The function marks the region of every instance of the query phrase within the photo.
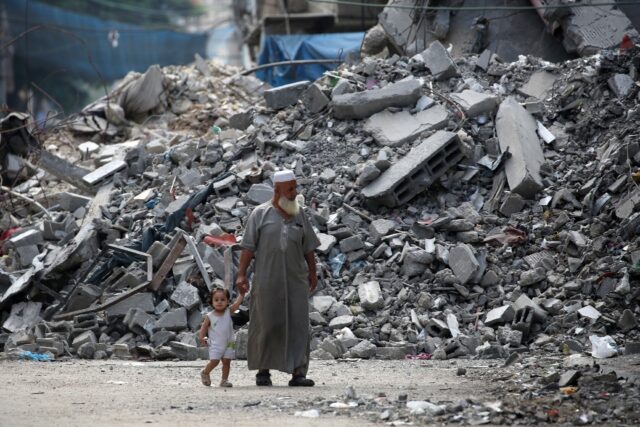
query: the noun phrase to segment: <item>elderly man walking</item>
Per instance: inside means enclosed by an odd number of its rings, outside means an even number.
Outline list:
[[[290,169],[274,173],[274,196],[272,200],[255,208],[247,220],[246,228],[241,244],[242,249],[236,283],[238,289],[248,290],[247,268],[255,258],[255,269],[251,289],[250,318],[247,353],[249,370],[259,369],[255,380],[258,386],[272,386],[269,370],[273,369],[293,374],[288,386],[313,386],[314,382],[306,377],[309,361],[309,322],[308,301],[309,293],[315,289],[317,282],[315,256],[314,251],[320,243],[308,219],[298,203],[295,176]]]

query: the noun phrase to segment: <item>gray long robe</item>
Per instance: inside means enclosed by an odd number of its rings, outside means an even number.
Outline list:
[[[249,217],[241,244],[242,248],[254,252],[254,273],[251,289],[250,317],[247,352],[249,369],[274,369],[290,373],[296,368],[300,368],[302,374],[306,375],[309,358],[309,319],[308,302],[309,292],[308,267],[304,255],[316,249],[320,243],[302,209],[298,215],[286,221],[270,201],[255,208]]]

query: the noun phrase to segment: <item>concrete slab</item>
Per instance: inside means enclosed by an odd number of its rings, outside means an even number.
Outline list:
[[[380,89],[375,89],[361,92],[338,95],[334,96],[332,101],[333,109],[333,116],[339,119],[361,119],[366,118],[389,107],[414,107],[421,94],[421,83],[418,79],[410,78],[394,83],[388,85]]]
[[[365,122],[364,129],[372,135],[378,144],[385,146],[398,146],[413,141],[422,133],[427,131],[441,129],[445,127],[448,121],[448,114],[447,109],[440,105],[436,105],[431,108],[421,111],[414,115],[406,111],[394,113],[387,110],[377,113],[372,116]]]
[[[617,47],[625,35],[629,35],[633,39],[640,36],[631,22],[624,13],[614,5],[610,4],[596,7],[581,7],[571,8],[571,15],[560,23],[564,33],[563,44],[568,53],[576,53],[582,56],[590,56],[604,49]],[[593,0],[588,1],[594,4]]]
[[[128,164],[122,160],[113,160],[90,173],[84,176],[83,180],[90,185],[94,185],[103,180],[111,176],[117,172],[126,168]]]
[[[556,75],[547,71],[542,70],[532,74],[528,81],[518,89],[518,92],[527,97],[533,97],[541,100],[545,100],[559,76]]]
[[[512,191],[528,199],[533,198],[536,193],[543,188],[542,179],[540,175],[540,168],[545,160],[541,145],[536,131],[537,127],[535,120],[515,99],[511,97],[501,103],[496,120],[496,130],[500,146],[503,152],[508,150],[511,154],[511,158],[507,159],[505,163],[505,169],[507,180]]]

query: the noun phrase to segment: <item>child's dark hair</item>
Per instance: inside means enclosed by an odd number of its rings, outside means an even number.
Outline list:
[[[213,297],[215,293],[219,292],[223,292],[227,298],[227,300],[230,300],[230,294],[229,290],[221,287],[214,287],[211,291],[209,301],[210,304],[212,304]]]

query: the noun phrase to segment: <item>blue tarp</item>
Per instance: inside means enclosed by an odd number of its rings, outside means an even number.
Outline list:
[[[350,54],[358,54],[364,35],[363,31],[355,33],[341,33],[306,35],[274,35],[265,37],[259,57],[259,65],[288,60],[323,59],[344,59]],[[338,64],[315,64],[299,66],[280,66],[257,71],[256,76],[260,79],[267,82],[273,86],[279,86],[303,80],[313,81],[320,77],[327,70],[335,69]]]
[[[13,0],[1,0],[5,2],[12,35],[16,37],[25,32],[14,44],[16,56],[27,59],[31,66],[47,69],[53,73],[65,73],[92,81],[117,79],[122,77],[130,71],[144,72],[150,65],[157,64],[161,66],[176,64],[185,64],[193,62],[195,53],[206,56],[207,33],[188,34],[169,30],[148,29],[144,27],[100,19],[51,6],[35,1]],[[118,34],[118,47],[113,47],[108,34],[115,29]]]

